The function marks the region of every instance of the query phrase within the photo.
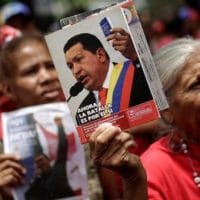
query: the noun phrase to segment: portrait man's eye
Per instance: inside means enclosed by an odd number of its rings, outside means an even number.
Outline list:
[[[73,68],[73,64],[71,63],[67,63],[68,68],[71,69]]]
[[[80,57],[76,57],[75,60],[76,63],[80,63],[83,59],[85,57],[82,56],[78,56]]]

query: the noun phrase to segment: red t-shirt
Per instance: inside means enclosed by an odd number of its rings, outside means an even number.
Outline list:
[[[141,157],[142,162],[147,173],[148,185],[148,199],[151,200],[200,200],[200,190],[194,182],[193,179],[193,171],[190,163],[187,157],[187,155],[182,152],[174,152],[170,149],[169,144],[169,137],[165,136],[156,142],[152,144],[149,148]],[[195,169],[200,173],[200,160],[194,160]],[[200,152],[200,146],[191,145],[190,147],[196,152]]]

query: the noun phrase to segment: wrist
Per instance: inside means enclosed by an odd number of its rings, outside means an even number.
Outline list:
[[[126,164],[125,162],[120,171],[121,176],[125,179],[133,179],[131,180],[138,178],[136,177],[140,178],[144,178],[146,177],[146,173],[144,168],[140,160],[139,156],[132,154],[128,154],[128,158],[126,160]]]
[[[143,200],[148,200],[147,187],[147,179],[146,172],[139,159],[138,157],[138,161],[137,164],[132,166],[132,171],[131,168],[125,173],[122,175],[123,189],[124,193],[123,194],[123,199],[128,200],[136,199]],[[135,159],[134,160],[135,162]]]
[[[2,199],[11,200],[13,200],[12,193],[11,194],[11,189],[7,187],[0,187],[0,200],[2,196]]]

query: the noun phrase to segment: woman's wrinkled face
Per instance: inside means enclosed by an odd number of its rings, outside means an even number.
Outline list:
[[[200,142],[200,55],[196,54],[194,54],[188,61],[179,75],[178,79],[175,84],[175,86],[171,94],[171,100],[170,109],[173,115],[174,122],[177,127],[183,131],[184,135],[185,138]]]

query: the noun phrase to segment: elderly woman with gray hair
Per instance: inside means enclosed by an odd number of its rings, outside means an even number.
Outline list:
[[[125,199],[143,200],[147,199],[166,200],[199,200],[200,194],[200,113],[200,45],[200,41],[182,38],[174,41],[159,50],[154,57],[154,58],[163,87],[169,103],[169,108],[161,112],[163,121],[168,125],[167,130],[168,134],[162,137],[152,144],[143,155],[140,159],[135,155],[129,153],[128,147],[135,145],[131,137],[128,133],[121,131],[119,127],[115,127],[110,124],[105,124],[99,127],[91,136],[90,141],[92,152],[92,158],[98,164],[118,172],[123,177],[124,189],[124,195]]]

